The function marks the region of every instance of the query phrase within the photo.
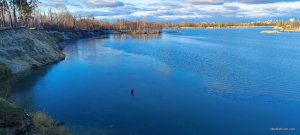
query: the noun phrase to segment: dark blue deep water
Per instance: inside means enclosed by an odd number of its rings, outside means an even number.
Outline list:
[[[161,35],[141,36],[119,35],[111,35],[107,38],[95,38],[64,42],[61,45],[67,57],[65,61],[27,73],[13,83],[10,99],[18,103],[28,109],[44,111],[55,119],[64,121],[71,132],[77,135],[300,135],[300,33],[260,34],[260,31],[268,28],[258,29],[214,29],[210,30],[196,29],[186,29],[179,33],[174,33],[166,31]],[[279,131],[273,130],[276,128],[289,128]],[[135,89],[135,95],[131,96],[131,89]]]

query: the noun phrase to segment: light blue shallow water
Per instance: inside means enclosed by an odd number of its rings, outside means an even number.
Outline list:
[[[55,119],[65,121],[73,134],[94,135],[102,134],[115,135],[283,135],[300,135],[300,33],[285,33],[272,35],[260,34],[261,29],[214,29],[210,30],[196,29],[187,29],[179,33],[170,33],[166,32],[160,35],[134,37],[127,35],[113,35],[105,39],[96,38],[64,42],[64,52],[67,56],[66,60],[52,66],[38,70],[20,79],[13,84],[13,92],[11,99],[19,103],[29,109],[42,110],[46,112]],[[284,131],[273,131],[269,128],[291,128],[296,130]],[[135,90],[135,97],[130,94],[131,88]]]

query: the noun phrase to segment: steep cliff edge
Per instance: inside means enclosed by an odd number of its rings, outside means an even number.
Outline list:
[[[15,74],[29,69],[38,67],[57,62],[66,58],[59,48],[56,42],[57,40],[45,32],[40,30],[33,30],[25,28],[15,28],[17,29],[12,29],[0,30],[0,79],[6,78],[13,74]]]

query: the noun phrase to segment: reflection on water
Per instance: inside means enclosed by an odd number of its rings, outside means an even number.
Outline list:
[[[0,82],[0,87],[1,85],[0,90],[0,98],[7,99],[8,96],[9,98],[10,94],[11,86],[10,81],[2,81],[4,82]]]
[[[37,70],[8,85],[11,92],[8,97],[29,109],[43,110],[56,119],[65,121],[75,135],[95,135],[99,134],[120,135],[198,135],[206,134],[211,135],[277,135],[269,128],[293,128],[300,129],[300,66],[300,45],[299,33],[284,33],[277,35],[265,35],[259,34],[262,29],[243,29],[201,30],[186,29],[179,33],[165,33],[153,38],[143,37],[135,38],[131,35],[112,35],[108,38],[102,39],[97,38],[72,41],[62,43],[67,59],[49,68]],[[287,132],[278,132],[278,134],[299,135],[299,130]],[[135,97],[130,94],[131,89],[135,89]]]
[[[145,55],[149,55],[165,63],[170,67],[190,72],[197,73],[201,78],[205,80],[205,89],[217,94],[246,93],[254,96],[266,96],[283,100],[287,100],[300,101],[300,92],[294,88],[300,88],[300,83],[299,79],[291,79],[296,78],[295,74],[300,74],[299,68],[300,60],[294,58],[299,57],[299,47],[297,44],[299,34],[284,33],[280,35],[265,35],[259,34],[259,29],[236,29],[232,30],[228,29],[216,30],[193,30],[187,29],[181,33],[165,34],[162,40],[156,40],[152,42],[145,42],[138,40],[132,40],[128,43],[126,40],[118,42],[110,41],[105,43],[106,46],[123,51]],[[137,46],[140,44],[146,44],[149,46]]]
[[[115,34],[113,35],[114,39],[122,40],[131,39],[149,40],[154,39],[161,39],[161,34]]]
[[[8,80],[4,81],[0,83],[0,98],[3,98],[17,103],[21,106],[29,110],[35,108],[33,99],[35,95],[35,91],[34,87],[38,82],[41,83],[46,74],[51,70],[52,66],[50,64],[49,66],[41,67],[38,69],[30,70],[20,73],[16,75],[12,78]]]

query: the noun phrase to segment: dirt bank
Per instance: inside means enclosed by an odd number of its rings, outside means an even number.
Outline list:
[[[25,28],[15,28],[17,29],[12,29],[0,30],[0,79],[4,79],[10,76],[10,75],[18,73],[32,68],[36,68],[42,66],[57,62],[64,59],[65,55],[61,51],[58,46],[55,38],[54,38],[44,31],[38,30],[32,30]]]

